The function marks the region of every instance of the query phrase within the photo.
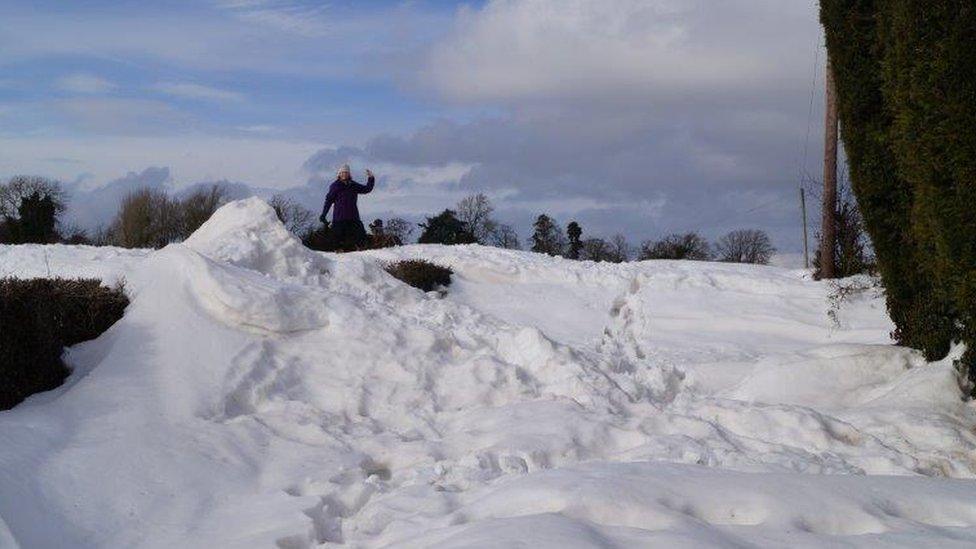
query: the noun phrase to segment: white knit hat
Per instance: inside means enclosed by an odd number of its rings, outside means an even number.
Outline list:
[[[348,164],[344,164],[338,169],[337,174],[337,176],[343,173],[351,174],[351,170],[349,165]]]

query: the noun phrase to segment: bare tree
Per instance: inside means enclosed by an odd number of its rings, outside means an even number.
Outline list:
[[[415,228],[414,224],[409,222],[402,218],[395,217],[386,221],[384,228],[385,234],[403,243],[407,243]]]
[[[608,260],[615,263],[619,263],[629,261],[631,256],[631,247],[623,234],[618,233],[611,238],[610,245],[611,256]]]
[[[217,209],[225,203],[228,195],[226,188],[219,184],[214,184],[206,188],[199,189],[182,199],[179,203],[181,218],[181,238],[186,239],[209,219]]]
[[[642,244],[641,250],[639,260],[658,259],[703,260],[709,260],[711,256],[710,246],[706,240],[696,233],[690,232],[683,234],[672,234],[656,242],[649,241]]]
[[[718,260],[727,262],[759,264],[768,264],[775,250],[767,233],[761,230],[735,230],[722,237],[716,244],[716,253]]]
[[[870,243],[866,233],[858,204],[849,186],[843,184],[838,191],[837,210],[833,216],[835,224],[834,231],[834,249],[832,255],[834,263],[832,271],[835,277],[842,278],[858,274],[871,272],[874,267],[874,262],[870,252]],[[813,262],[815,279],[827,278],[819,248]],[[822,239],[823,235],[818,233],[817,237]]]
[[[86,230],[75,224],[70,224],[66,225],[63,225],[60,230],[60,240],[62,243],[74,245],[92,245],[93,241]]]
[[[313,225],[314,214],[309,210],[290,198],[280,194],[276,194],[270,198],[269,204],[274,210],[278,218],[290,232],[296,235],[302,236],[309,232]]]
[[[507,224],[499,224],[489,236],[488,244],[496,247],[510,249],[521,249],[521,247],[518,236],[513,227]]]
[[[50,197],[54,204],[56,214],[60,214],[66,209],[67,197],[59,182],[39,176],[18,175],[10,178],[6,183],[0,185],[0,217],[11,218],[16,218],[23,200],[30,197],[36,193],[42,197]]]
[[[119,209],[109,229],[112,243],[119,246],[130,248],[160,248],[181,238],[182,220],[179,202],[174,200],[163,190],[151,188],[143,188],[129,193],[122,201]]]
[[[489,243],[492,237],[492,233],[497,230],[498,224],[492,217],[494,209],[486,195],[481,193],[466,197],[459,201],[456,207],[456,214],[458,219],[466,224],[469,231],[477,238],[479,243]]]
[[[583,240],[580,244],[579,259],[601,262],[606,261],[610,261],[613,254],[612,245],[603,239],[594,237]]]

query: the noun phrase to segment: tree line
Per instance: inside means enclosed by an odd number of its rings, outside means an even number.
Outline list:
[[[130,248],[159,248],[188,237],[228,200],[226,189],[219,184],[203,187],[183,196],[174,196],[161,189],[149,188],[134,190],[122,198],[117,211],[107,226],[91,233],[60,223],[68,204],[67,196],[58,182],[35,176],[16,176],[0,186],[0,243],[57,243],[111,245]],[[526,243],[530,251],[577,260],[619,263],[632,260],[663,259],[704,260],[766,264],[776,251],[765,231],[752,229],[732,231],[712,244],[697,233],[672,234],[633,247],[622,233],[609,238],[585,237],[581,224],[572,220],[564,229],[549,215],[541,213],[533,224],[533,231]],[[415,231],[419,229],[418,243],[456,244],[479,244],[509,249],[523,249],[517,231],[510,225],[496,221],[494,206],[486,195],[479,193],[461,199],[455,206],[427,218],[416,225],[402,218],[376,219],[369,225],[369,239],[365,247],[378,248],[408,244]],[[268,202],[284,226],[314,250],[331,251],[328,224],[318,224],[312,211],[284,195],[275,195]]]
[[[0,243],[14,244],[33,243],[47,244],[56,243],[99,245],[111,245],[130,248],[160,248],[171,242],[185,239],[203,224],[228,198],[224,187],[218,184],[196,190],[181,197],[172,196],[162,189],[146,188],[133,191],[122,198],[118,209],[108,225],[92,232],[62,222],[62,215],[68,208],[68,198],[59,182],[38,176],[14,176],[0,186]]]

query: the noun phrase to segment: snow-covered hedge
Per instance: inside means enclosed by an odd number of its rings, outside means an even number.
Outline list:
[[[60,385],[70,372],[60,359],[64,347],[97,337],[120,318],[129,302],[121,286],[112,289],[102,286],[98,279],[8,279],[0,279],[0,410],[11,408],[31,394],[52,389]]]
[[[451,281],[452,270],[425,260],[403,260],[391,264],[386,267],[386,271],[396,278],[414,287],[426,292],[449,286]]]

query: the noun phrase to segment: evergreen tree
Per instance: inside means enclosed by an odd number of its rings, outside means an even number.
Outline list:
[[[49,243],[57,241],[56,224],[56,206],[52,196],[35,191],[32,195],[23,198],[18,209],[19,219],[12,223],[19,243]]]
[[[581,237],[582,235],[582,230],[580,226],[576,221],[573,221],[568,224],[566,231],[568,238],[568,247],[566,256],[567,258],[576,260],[580,259],[580,254],[583,248]]]
[[[930,360],[942,358],[956,339],[967,343],[968,351],[963,361],[971,380],[976,380],[976,217],[973,213],[976,202],[976,105],[976,51],[972,44],[976,12],[970,1],[927,2],[919,0],[877,1],[821,0],[821,18],[836,82],[843,139],[851,171],[852,186],[874,248],[877,265],[884,283],[889,315],[897,327],[894,335],[899,343],[921,349]]]
[[[59,215],[64,211],[66,204],[65,194],[59,182],[36,176],[15,176],[0,185],[0,243],[50,243],[58,240],[57,225]]]
[[[553,256],[561,255],[565,246],[565,238],[559,226],[547,215],[541,214],[537,219],[533,225],[535,230],[531,238],[533,243],[531,251],[539,253],[544,253]]]
[[[457,218],[456,214],[453,210],[447,209],[436,216],[427,218],[427,222],[419,225],[424,229],[417,242],[422,243],[436,243],[450,245],[476,243],[477,239],[468,229],[466,224]]]

